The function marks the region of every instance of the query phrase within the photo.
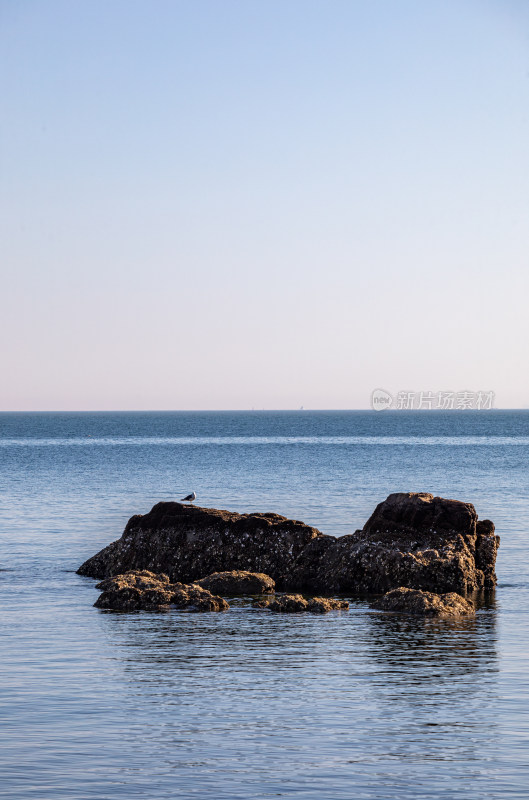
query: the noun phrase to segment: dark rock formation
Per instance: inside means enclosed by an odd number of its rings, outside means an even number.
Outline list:
[[[497,552],[500,542],[500,537],[494,534],[495,526],[490,520],[477,520],[476,527],[475,564],[477,570],[483,572],[484,579],[483,586],[486,588],[491,588],[495,586],[497,581],[495,573],[495,565]]]
[[[437,592],[455,591],[461,594],[493,588],[496,582],[494,568],[500,537],[494,536],[494,524],[487,520],[478,522],[475,508],[468,503],[440,498],[427,493],[396,493],[378,505],[362,530],[338,539],[322,536],[313,539],[303,551],[293,569],[284,579],[288,588],[329,593],[378,593],[402,586]]]
[[[453,592],[440,594],[400,587],[385,594],[374,606],[382,610],[429,616],[443,616],[452,617],[464,615],[474,615],[475,609],[473,602]]]
[[[308,600],[298,594],[284,594],[277,595],[271,599],[266,599],[254,602],[253,606],[257,608],[263,608],[278,613],[297,613],[301,612],[322,613],[327,613],[333,610],[343,610],[349,608],[349,603],[343,600],[315,597]]]
[[[326,594],[353,593],[382,593],[401,586],[442,593],[454,591],[463,594],[494,587],[496,580],[494,569],[499,537],[495,536],[493,522],[479,521],[473,505],[424,493],[400,493],[391,495],[378,506],[362,530],[340,538],[325,535],[303,523],[272,514],[240,514],[173,503],[158,503],[147,515],[131,517],[121,538],[84,563],[78,570],[80,574],[100,578],[130,570],[149,570],[168,573],[170,580],[189,583],[215,572],[248,571],[268,574],[284,590]]]
[[[215,596],[205,589],[195,584],[187,585],[179,583],[170,583],[169,578],[166,574],[155,574],[149,571],[131,571],[105,579],[95,586],[103,592],[94,605],[99,608],[128,611],[143,609],[152,610],[173,606],[198,611],[223,611],[228,609],[229,605],[223,598]]]
[[[215,593],[223,595],[256,595],[260,594],[273,593],[275,588],[275,582],[271,577],[262,573],[256,573],[245,571],[234,571],[225,572],[218,572],[194,582],[203,588]]]
[[[147,514],[133,516],[129,521],[121,538],[114,542],[84,563],[78,570],[78,574],[101,578],[131,570],[147,570],[167,573],[171,579],[189,583],[217,572],[239,570],[263,573],[276,579],[291,569],[308,542],[321,535],[317,530],[302,523],[274,514],[239,514],[221,510],[208,509],[172,502],[160,502]]]

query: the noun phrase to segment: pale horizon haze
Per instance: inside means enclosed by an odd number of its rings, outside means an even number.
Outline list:
[[[529,4],[520,1],[314,0],[67,1],[0,0],[0,121],[2,280],[0,411],[45,410],[368,409],[372,391],[494,391],[497,408],[528,408],[529,262]]]

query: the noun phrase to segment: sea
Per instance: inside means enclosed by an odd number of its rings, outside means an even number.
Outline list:
[[[467,800],[529,798],[529,411],[454,411],[14,413],[0,413],[0,797],[12,800],[268,800],[293,797],[303,800]],[[373,610],[368,598],[351,598],[350,611],[321,615],[273,615],[236,599],[227,613],[157,612],[118,613],[94,609],[96,581],[75,574],[80,563],[120,536],[130,515],[146,513],[157,501],[179,499],[196,490],[198,505],[242,512],[275,512],[303,521],[337,537],[361,528],[377,504],[391,492],[424,491],[473,503],[480,517],[492,519],[502,540],[497,563],[498,585],[472,619],[434,621]]]

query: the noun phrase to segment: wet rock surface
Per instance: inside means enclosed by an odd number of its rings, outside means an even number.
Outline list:
[[[131,571],[108,578],[95,585],[102,593],[94,604],[97,608],[127,611],[140,610],[155,610],[172,606],[182,609],[186,608],[197,611],[223,611],[228,609],[229,605],[223,598],[216,596],[200,586],[193,584],[187,585],[179,583],[171,583],[167,574],[156,574],[146,570],[142,571]]]
[[[279,594],[270,599],[266,599],[257,601],[252,605],[256,608],[263,608],[278,613],[298,613],[302,612],[321,613],[327,613],[333,610],[346,610],[350,607],[348,601],[328,598],[316,597],[308,599],[299,594]]]
[[[245,571],[233,570],[235,571],[217,572],[204,578],[195,581],[196,584],[214,593],[225,595],[252,595],[273,593],[275,589],[275,581],[269,576],[263,573],[256,573]]]
[[[121,538],[85,562],[78,570],[79,574],[100,578],[132,570],[146,570],[166,573],[170,580],[189,584],[214,573],[235,572],[264,573],[272,578],[281,590],[316,594],[378,594],[403,586],[437,593],[456,592],[463,595],[484,589],[492,589],[496,583],[495,563],[499,539],[490,520],[479,521],[473,504],[440,498],[427,493],[395,493],[380,503],[362,529],[340,538],[325,535],[308,525],[273,514],[240,514],[173,503],[158,503],[148,514],[130,519]]]
[[[373,606],[378,609],[388,611],[438,617],[453,617],[475,615],[475,608],[473,602],[453,592],[440,594],[411,589],[402,586],[387,593],[378,601]]]
[[[326,613],[335,610],[349,610],[349,602],[344,600],[334,599],[336,598],[313,597],[309,602],[309,611],[313,613]]]

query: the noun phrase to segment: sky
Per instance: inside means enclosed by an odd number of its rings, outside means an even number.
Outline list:
[[[0,410],[36,410],[369,408],[371,391],[495,391],[497,407],[529,408],[528,346],[529,334],[529,5],[522,0],[277,0],[0,0],[0,249],[1,291]]]

